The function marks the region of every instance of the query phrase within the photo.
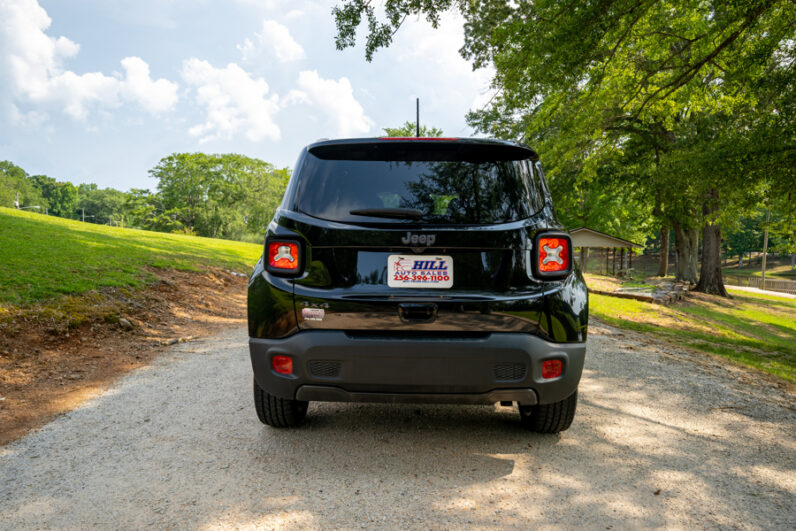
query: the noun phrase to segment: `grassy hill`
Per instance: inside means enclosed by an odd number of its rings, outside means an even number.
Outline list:
[[[146,267],[169,268],[180,270],[201,270],[209,266],[219,267],[247,273],[262,254],[262,245],[199,237],[120,228],[81,222],[0,207],[0,305],[22,306],[31,303],[50,300],[66,294],[78,294],[100,287],[141,287],[154,278]]]

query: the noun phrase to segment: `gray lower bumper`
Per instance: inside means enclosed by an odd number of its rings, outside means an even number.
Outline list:
[[[538,402],[536,395],[532,389],[504,389],[494,390],[487,393],[396,393],[374,392],[350,392],[337,387],[310,385],[302,385],[297,390],[296,399],[308,401],[343,402],[392,403],[460,404],[486,405],[504,401],[517,402],[524,405],[534,405]]]
[[[393,336],[367,337],[351,336],[343,331],[304,331],[282,339],[250,339],[251,360],[257,382],[267,393],[284,398],[319,401],[461,403],[486,404],[501,401],[514,401],[526,405],[551,403],[564,399],[576,390],[581,376],[585,354],[585,343],[552,343],[532,335],[520,333],[496,333],[476,338],[424,338],[402,336],[399,332]],[[543,379],[541,375],[542,361],[559,358],[563,363],[563,375],[554,379]],[[293,358],[293,375],[281,375],[271,369],[271,358],[276,355],[287,355]]]

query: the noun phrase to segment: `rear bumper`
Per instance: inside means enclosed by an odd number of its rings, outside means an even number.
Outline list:
[[[526,405],[553,403],[566,398],[576,390],[581,376],[585,355],[585,343],[552,343],[533,335],[521,333],[496,333],[466,338],[409,336],[398,333],[380,336],[354,335],[341,331],[303,331],[283,339],[266,339],[250,338],[250,350],[255,379],[266,392],[282,398],[318,401],[453,403],[486,404],[502,401],[514,401]],[[564,363],[562,376],[552,379],[543,379],[541,375],[542,361],[559,358]],[[271,369],[271,360],[274,355],[287,355],[293,359],[293,375],[281,375]]]

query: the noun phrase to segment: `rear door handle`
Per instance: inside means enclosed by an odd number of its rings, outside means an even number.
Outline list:
[[[432,303],[425,304],[411,303],[404,303],[399,304],[398,311],[400,317],[403,322],[413,323],[426,322],[432,322],[436,319],[437,313],[437,305]]]

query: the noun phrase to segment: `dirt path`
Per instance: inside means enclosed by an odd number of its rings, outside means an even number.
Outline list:
[[[246,276],[214,268],[201,272],[172,271],[150,268],[158,280],[146,289],[132,291],[113,288],[67,297],[65,302],[48,301],[37,307],[10,309],[14,315],[0,319],[0,446],[19,438],[32,429],[44,425],[58,415],[73,409],[88,399],[99,395],[123,374],[147,365],[169,345],[193,338],[204,337],[246,322]],[[74,314],[81,314],[83,322],[78,326],[68,326],[67,321],[76,319]],[[121,318],[126,319],[128,327],[122,326]],[[50,317],[59,313],[61,318]]]
[[[757,381],[754,375],[696,356],[655,347],[606,327],[593,326],[578,413],[571,429],[560,436],[541,436],[521,431],[513,409],[485,407],[312,404],[305,427],[292,431],[272,430],[257,423],[251,402],[251,377],[244,329],[174,347],[151,366],[130,374],[102,396],[0,450],[0,528],[172,527],[309,528],[350,527],[433,528],[497,527],[603,528],[671,527],[796,528],[796,416],[793,397],[773,384]]]

